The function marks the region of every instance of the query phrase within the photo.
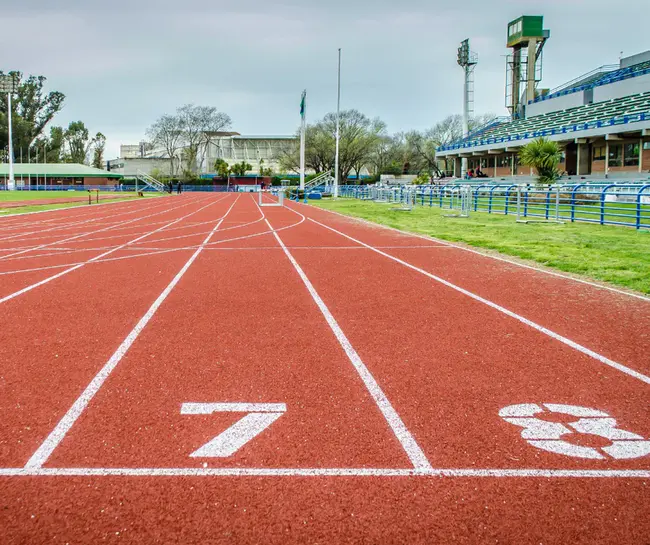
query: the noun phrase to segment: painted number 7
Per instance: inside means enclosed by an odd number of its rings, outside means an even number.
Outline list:
[[[286,405],[282,403],[183,403],[181,407],[181,415],[208,415],[218,412],[236,412],[248,413],[227,429],[207,443],[189,455],[193,457],[228,457],[232,455],[247,443],[261,433],[286,412]]]

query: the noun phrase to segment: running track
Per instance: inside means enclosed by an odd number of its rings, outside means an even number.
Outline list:
[[[648,543],[650,532],[650,300],[513,264],[437,241],[382,228],[300,204],[261,208],[251,194],[190,195],[0,218],[0,542],[5,543]]]

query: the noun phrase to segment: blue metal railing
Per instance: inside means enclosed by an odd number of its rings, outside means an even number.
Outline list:
[[[526,218],[556,219],[571,222],[584,222],[605,225],[618,225],[636,228],[650,229],[650,181],[639,182],[562,184],[550,187],[538,187],[531,184],[518,185],[512,184],[454,182],[442,185],[408,187],[378,188],[374,186],[341,186],[340,195],[344,197],[382,202],[409,202],[407,192],[412,192],[410,200],[415,206],[423,207],[452,208],[461,187],[470,187],[470,209],[475,212],[485,212],[491,214],[516,215]]]

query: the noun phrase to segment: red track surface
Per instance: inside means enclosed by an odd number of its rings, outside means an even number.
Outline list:
[[[583,433],[563,435],[568,444],[602,453],[596,460],[543,450],[522,437],[522,429],[498,415],[504,407],[521,404],[556,404],[594,408],[614,417],[619,428],[637,434],[627,444],[641,445],[650,436],[649,361],[650,301],[498,261],[441,243],[375,227],[303,205],[259,209],[251,195],[192,195],[0,220],[0,479],[0,530],[2,543],[450,543],[647,543],[650,532],[650,455],[623,458],[602,454],[622,438]],[[187,403],[256,403],[254,412],[275,411],[277,420],[233,453],[189,456],[248,413],[180,414]],[[542,420],[568,425],[579,417],[547,411]]]

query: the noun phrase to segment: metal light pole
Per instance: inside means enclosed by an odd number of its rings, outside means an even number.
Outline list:
[[[8,133],[9,173],[9,179],[7,185],[7,189],[15,190],[14,167],[13,147],[12,128],[12,95],[16,90],[16,80],[12,74],[0,76],[0,92],[7,92],[8,110]]]
[[[305,142],[306,120],[306,90],[304,90],[301,97],[300,113],[301,115],[300,142],[300,189],[303,190],[305,189]]]
[[[336,142],[335,165],[333,196],[334,198],[338,198],[339,188],[339,159],[340,137],[340,111],[341,77],[341,47],[338,50],[338,69],[337,102],[336,125]]]

